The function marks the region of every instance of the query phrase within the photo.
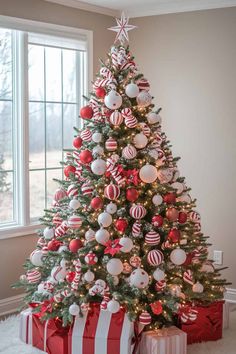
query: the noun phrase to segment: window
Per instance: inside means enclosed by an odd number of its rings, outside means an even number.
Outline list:
[[[62,168],[60,163],[64,158],[63,149],[71,148],[74,133],[73,126],[79,126],[78,112],[82,103],[82,96],[87,92],[88,70],[88,37],[72,29],[71,36],[67,28],[57,32],[50,24],[48,29],[40,26],[36,31],[25,31],[1,25],[0,17],[0,238],[7,230],[20,229],[25,235],[25,229],[36,222],[43,213],[44,208],[50,207],[57,184],[52,178],[63,178]],[[31,22],[30,29],[35,29]]]

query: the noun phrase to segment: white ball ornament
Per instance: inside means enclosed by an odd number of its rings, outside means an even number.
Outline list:
[[[117,258],[113,258],[109,260],[106,266],[108,273],[114,276],[116,276],[123,272],[123,264],[120,259]]]
[[[58,250],[58,253],[63,253],[64,251],[68,251],[68,247],[64,245],[62,246],[60,246]]]
[[[152,201],[155,206],[158,206],[162,204],[163,200],[162,196],[158,194],[157,194],[153,196]]]
[[[136,149],[133,145],[130,144],[125,147],[124,148],[122,151],[122,157],[129,160],[130,159],[131,159],[135,158],[137,154],[137,150]]]
[[[175,189],[176,189],[177,193],[177,194],[181,194],[182,193],[184,189],[184,185],[182,183],[178,182],[175,182],[171,184],[171,187]]]
[[[92,137],[92,141],[96,143],[100,143],[102,140],[102,134],[97,132],[96,132],[94,133],[93,133]]]
[[[130,252],[134,246],[133,243],[133,241],[128,237],[123,237],[121,238],[120,239],[119,244],[123,247],[119,249],[121,250],[119,251],[126,253]]]
[[[139,89],[138,85],[135,84],[135,83],[131,83],[127,85],[125,89],[125,92],[128,97],[132,98],[136,97],[139,93]]]
[[[43,256],[43,252],[40,250],[36,250],[31,253],[30,258],[31,263],[35,266],[42,266],[43,264],[42,258]]]
[[[94,160],[91,165],[91,169],[94,174],[99,175],[103,175],[105,173],[106,169],[106,161],[103,160],[99,158],[99,159]]]
[[[141,149],[145,147],[146,147],[146,146],[148,142],[148,140],[146,136],[142,133],[139,133],[135,135],[134,140],[134,144],[136,148]]]
[[[161,117],[157,114],[154,112],[150,112],[147,116],[148,123],[151,124],[155,124],[159,123],[160,125],[161,121]]]
[[[137,102],[138,106],[142,107],[146,107],[150,105],[152,100],[152,96],[148,93],[150,92],[145,91],[141,91],[137,96]]]
[[[153,277],[156,281],[160,281],[165,279],[165,272],[159,268],[157,268],[153,273]]]
[[[141,180],[146,183],[152,183],[156,180],[158,175],[156,167],[152,165],[148,164],[146,164],[140,169],[139,174]]]
[[[181,265],[185,262],[187,257],[186,258],[186,253],[183,249],[177,248],[173,250],[170,255],[170,259],[173,264],[177,265]]]
[[[81,205],[81,203],[76,199],[72,199],[69,204],[69,207],[74,210],[78,209]]]
[[[122,98],[120,94],[114,90],[112,90],[105,96],[104,101],[105,105],[110,109],[114,110],[119,108],[122,104]]]
[[[54,229],[47,227],[44,229],[43,235],[44,234],[45,239],[50,240],[54,237]]]
[[[92,151],[92,154],[95,155],[102,156],[104,154],[104,150],[102,146],[98,145],[99,146],[95,146]]]
[[[75,303],[71,305],[70,305],[69,309],[69,313],[73,316],[75,316],[79,315],[80,311],[80,307]]]
[[[84,275],[84,280],[87,282],[92,282],[94,280],[95,276],[95,275],[92,271],[88,270]]]
[[[196,293],[203,293],[204,289],[203,285],[199,282],[196,282],[192,287],[192,291]]]
[[[112,222],[112,218],[110,214],[106,212],[102,212],[104,213],[99,214],[98,219],[98,223],[102,225],[104,227],[108,227],[110,226]]]
[[[119,302],[113,299],[109,301],[107,305],[107,310],[112,313],[116,313],[120,310],[120,306]]]
[[[91,241],[95,239],[95,231],[90,228],[90,229],[87,230],[85,234],[85,237],[86,241],[90,242]]]
[[[117,211],[117,205],[114,203],[113,202],[109,203],[106,207],[106,212],[108,212],[110,214],[115,214]]]
[[[141,268],[137,268],[131,273],[130,278],[130,283],[131,285],[136,287],[140,289],[142,289],[146,287],[148,285],[149,281],[149,277],[146,271],[145,271]]]
[[[110,233],[105,229],[102,228],[98,230],[95,235],[95,238],[98,243],[104,245],[106,244],[110,237]]]

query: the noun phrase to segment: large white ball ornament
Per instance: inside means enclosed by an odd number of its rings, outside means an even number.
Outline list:
[[[104,227],[108,227],[110,226],[112,222],[112,218],[110,214],[106,212],[102,212],[104,213],[99,214],[98,219],[98,223],[102,225]]]
[[[203,293],[204,289],[203,285],[199,282],[196,282],[192,287],[192,291],[196,293]]]
[[[98,145],[99,146],[95,146],[92,151],[92,154],[95,155],[102,156],[104,154],[104,150],[102,146]]]
[[[121,250],[119,251],[126,253],[130,252],[134,246],[133,243],[133,241],[128,237],[122,237],[121,239],[120,237],[119,244],[123,247],[119,249]]]
[[[136,97],[139,93],[139,89],[138,85],[134,84],[135,83],[131,83],[127,85],[125,89],[125,92],[128,97],[132,98]]]
[[[100,143],[102,140],[102,134],[97,132],[96,132],[94,133],[93,133],[92,137],[92,141],[96,143]]]
[[[113,299],[111,300],[107,303],[107,310],[112,313],[116,313],[120,310],[120,306],[119,302]]]
[[[42,266],[43,264],[42,258],[43,256],[43,252],[40,250],[36,250],[31,253],[30,258],[31,263],[35,266]]]
[[[113,202],[109,203],[106,207],[106,212],[108,212],[110,214],[115,214],[117,211],[117,205],[114,203]]]
[[[136,148],[141,149],[145,147],[146,147],[146,146],[148,142],[148,140],[146,136],[142,133],[139,133],[135,135],[134,140],[134,144]]]
[[[140,289],[142,289],[146,287],[148,285],[149,281],[149,277],[146,271],[145,271],[141,268],[137,268],[131,273],[130,278],[130,283],[131,285],[136,287]]]
[[[99,158],[99,159],[94,160],[91,165],[91,169],[94,174],[99,175],[103,175],[105,173],[106,169],[106,161],[103,160]]]
[[[80,311],[80,307],[75,303],[71,305],[70,305],[69,309],[69,313],[73,316],[75,316],[79,315]]]
[[[120,94],[114,90],[112,90],[105,96],[104,101],[105,105],[110,109],[114,110],[119,108],[122,104],[122,98]]]
[[[81,205],[81,203],[76,199],[72,199],[69,204],[69,207],[74,210],[78,209]]]
[[[170,255],[170,259],[173,264],[178,265],[182,265],[186,260],[186,253],[183,249],[177,248],[173,250]]]
[[[54,236],[54,229],[47,227],[44,229],[43,235],[44,234],[45,239],[49,240],[53,238]]]
[[[137,102],[138,106],[142,107],[146,107],[150,105],[152,101],[152,96],[148,93],[150,92],[145,91],[141,91],[137,96]]]
[[[153,273],[153,277],[156,281],[160,281],[165,279],[165,272],[159,268],[157,268]]]
[[[152,201],[154,205],[158,206],[162,204],[163,200],[162,196],[158,194],[157,194],[153,196]]]
[[[87,230],[85,234],[85,237],[86,241],[90,242],[91,241],[95,239],[95,231],[90,228],[90,229]]]
[[[110,233],[105,229],[102,229],[102,228],[98,230],[95,235],[95,238],[98,243],[104,245],[106,244],[110,237]]]
[[[109,260],[106,266],[108,273],[114,276],[116,276],[120,274],[123,270],[123,264],[120,259],[116,258],[113,258]]]
[[[159,123],[160,125],[161,121],[161,117],[157,114],[154,112],[150,112],[147,116],[148,123],[151,124],[155,124]]]
[[[156,180],[158,175],[156,167],[152,165],[148,164],[146,164],[140,169],[139,174],[140,177],[143,182],[148,183],[152,183]]]
[[[94,280],[95,276],[95,275],[92,271],[88,270],[84,275],[84,280],[87,282],[92,282]]]

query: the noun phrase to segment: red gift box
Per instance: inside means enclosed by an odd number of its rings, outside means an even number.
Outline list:
[[[194,309],[197,310],[197,317],[195,321],[188,321],[185,323],[181,323],[180,327],[183,331],[187,333],[187,343],[189,344],[196,343],[204,341],[215,341],[222,338],[223,322],[223,307],[224,301],[218,301],[206,306],[194,306]]]

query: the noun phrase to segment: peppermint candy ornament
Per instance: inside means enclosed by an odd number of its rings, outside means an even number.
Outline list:
[[[109,119],[111,124],[113,124],[115,126],[119,126],[121,125],[123,121],[123,117],[121,113],[119,111],[115,110],[115,111],[111,113],[113,114],[111,114]]]
[[[66,197],[67,193],[66,192],[63,188],[58,188],[60,189],[57,189],[54,195],[54,198],[53,196],[54,201],[58,202],[62,199]]]
[[[93,265],[97,263],[98,262],[98,258],[97,258],[96,254],[91,251],[85,256],[85,262],[89,265]]]
[[[133,145],[130,144],[126,146],[122,151],[122,157],[128,160],[135,158],[137,154],[137,150],[136,149]]]
[[[63,221],[65,222],[61,222],[63,223],[55,229],[55,237],[61,237],[66,234],[66,233],[68,229],[68,225],[66,221]]]
[[[119,198],[120,194],[120,189],[117,185],[111,184],[109,184],[109,185],[105,187],[104,192],[105,197],[109,199],[110,200],[117,200]]]
[[[70,216],[68,220],[68,224],[69,228],[74,229],[78,229],[80,228],[82,224],[82,220],[79,216],[75,215],[71,215],[73,216]]]
[[[116,140],[114,138],[110,137],[105,143],[105,146],[106,150],[113,152],[113,151],[117,150],[118,145]]]
[[[193,283],[193,274],[191,270],[186,270],[183,274],[183,280],[187,283],[191,285],[193,285],[194,281]]]
[[[86,129],[82,131],[80,137],[81,135],[81,139],[86,142],[88,142],[92,140],[92,134],[90,130],[88,129]]]
[[[148,252],[147,259],[148,263],[152,266],[157,266],[161,264],[163,262],[164,258],[163,253],[161,251],[157,250],[152,250]]]
[[[41,273],[37,270],[29,270],[28,272],[27,270],[26,277],[28,282],[32,284],[35,284],[40,282],[41,278]]]
[[[121,111],[121,113],[124,118],[131,117],[132,115],[132,110],[129,108],[123,108]]]
[[[157,245],[160,243],[160,234],[158,232],[154,231],[149,231],[145,236],[145,241],[148,245],[152,246]]]
[[[193,222],[196,223],[200,223],[201,219],[201,217],[199,213],[195,211],[192,211],[188,213],[188,219]]]
[[[137,118],[132,115],[130,116],[125,117],[125,125],[129,128],[134,128],[136,127],[138,122]]]
[[[137,221],[133,224],[132,229],[132,236],[134,237],[138,237],[142,236],[141,231],[141,223],[138,221]]]
[[[137,85],[138,86],[140,91],[149,91],[150,89],[150,85],[147,79],[143,78],[142,78],[138,80]]]
[[[76,185],[72,184],[68,187],[67,192],[68,197],[72,198],[78,196],[78,189]]]
[[[147,124],[143,122],[142,122],[140,123],[139,124],[139,125],[141,129],[143,134],[147,137],[149,137],[151,133],[151,130]]]
[[[83,183],[81,187],[81,190],[83,195],[91,195],[93,193],[94,189],[94,187],[92,183],[90,182],[92,181],[87,181]]]
[[[137,220],[144,218],[146,214],[146,210],[142,205],[138,204],[137,205],[133,205],[130,209],[129,212],[131,217],[135,218],[133,219],[139,219]]]

